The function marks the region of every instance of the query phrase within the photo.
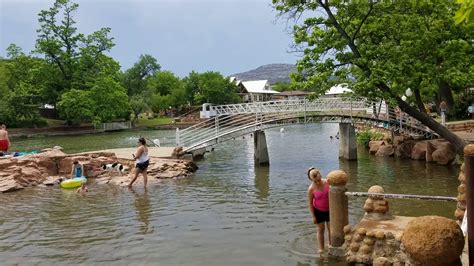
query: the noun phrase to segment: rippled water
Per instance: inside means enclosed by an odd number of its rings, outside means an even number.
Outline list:
[[[306,207],[306,189],[309,184],[305,175],[309,166],[319,167],[324,175],[335,169],[343,169],[350,174],[349,191],[366,191],[372,185],[382,185],[388,193],[397,193],[456,196],[458,167],[445,167],[414,161],[370,156],[360,148],[358,162],[340,161],[337,156],[338,142],[329,140],[329,135],[337,133],[337,125],[327,124],[312,125],[285,127],[285,134],[276,129],[266,131],[270,157],[270,167],[253,167],[253,139],[249,137],[225,143],[206,155],[206,159],[198,162],[200,169],[191,179],[176,181],[168,180],[145,191],[141,186],[131,190],[109,186],[95,185],[93,180],[89,181],[90,192],[83,196],[57,188],[36,188],[0,195],[0,250],[1,264],[25,263],[30,264],[110,264],[203,265],[346,265],[342,261],[315,258],[314,226]],[[436,214],[452,218],[456,204],[407,200],[389,200],[391,210],[395,215],[416,215]],[[362,215],[363,198],[350,200],[350,222],[355,223]],[[106,140],[121,142],[131,133],[122,132],[116,135],[104,135]],[[91,143],[95,135],[81,138],[84,143]]]

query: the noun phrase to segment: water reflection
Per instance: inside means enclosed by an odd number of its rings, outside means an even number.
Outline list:
[[[137,220],[142,223],[140,226],[139,234],[148,234],[153,232],[154,231],[149,229],[150,221],[151,206],[148,194],[148,190],[146,189],[142,192],[140,193],[136,191],[136,190],[132,188],[131,191],[134,196],[134,205],[136,212],[137,216]]]
[[[255,186],[256,190],[257,198],[261,200],[267,199],[269,195],[269,166],[255,166]]]

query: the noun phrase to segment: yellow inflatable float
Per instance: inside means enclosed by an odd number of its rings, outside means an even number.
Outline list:
[[[76,188],[81,186],[82,184],[87,182],[87,180],[86,178],[82,176],[83,177],[78,177],[70,179],[65,180],[60,183],[60,186],[65,189],[71,189]]]

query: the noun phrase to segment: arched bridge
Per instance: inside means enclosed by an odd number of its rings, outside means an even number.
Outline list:
[[[434,138],[438,136],[426,127],[422,123],[406,114],[389,107],[384,101],[378,102],[369,101],[362,99],[340,98],[321,98],[313,101],[305,100],[289,100],[247,103],[215,106],[204,105],[200,116],[208,119],[202,122],[182,130],[177,130],[176,135],[177,145],[185,147],[184,151],[191,151],[212,146],[231,139],[257,131],[285,124],[324,122],[350,124],[364,123],[372,127],[382,127],[390,129],[399,134],[413,136],[423,136],[427,138]]]

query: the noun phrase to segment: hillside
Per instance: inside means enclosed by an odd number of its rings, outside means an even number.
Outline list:
[[[267,64],[269,65],[264,65],[252,70],[245,72],[235,74],[231,75],[242,81],[255,80],[268,80],[271,85],[278,82],[290,82],[289,74],[295,70],[295,66],[291,64]]]

